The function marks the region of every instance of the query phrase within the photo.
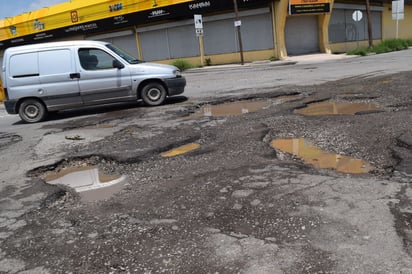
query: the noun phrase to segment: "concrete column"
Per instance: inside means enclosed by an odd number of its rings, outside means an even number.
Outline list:
[[[329,35],[328,28],[330,20],[334,2],[334,0],[330,0],[330,13],[318,15],[318,23],[319,43],[319,47],[321,52],[328,53],[328,54],[332,53],[329,42]]]
[[[274,29],[276,40],[275,38],[276,44],[276,52],[277,58],[282,59],[286,58],[287,57],[287,53],[285,41],[285,30],[286,20],[288,13],[288,7],[289,1],[287,0],[283,0],[277,1],[275,0],[274,3],[275,25],[275,31]]]

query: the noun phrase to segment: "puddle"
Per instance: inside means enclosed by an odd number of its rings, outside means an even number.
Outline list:
[[[355,103],[333,102],[320,102],[316,103],[310,104],[307,107],[295,110],[294,112],[300,114],[308,116],[332,115],[337,115],[341,114],[348,115],[353,115],[360,112],[369,111],[382,110],[377,106],[373,104],[361,103]]]
[[[328,169],[333,169],[341,173],[356,174],[360,174],[367,173],[373,169],[371,165],[361,160],[342,155],[324,152],[303,138],[298,138],[294,139],[276,139],[271,142],[271,146],[276,149],[296,156],[303,160],[307,164],[311,165],[317,168]]]
[[[239,101],[214,105],[206,105],[202,107],[200,111],[192,115],[191,114],[191,118],[209,117],[219,117],[232,116],[236,116],[248,113],[252,113],[270,106],[272,102],[270,101],[248,101]]]
[[[200,145],[195,143],[190,143],[165,152],[160,154],[163,157],[172,157],[180,155],[196,150],[200,148]]]
[[[44,178],[45,181],[50,184],[59,184],[68,186],[78,192],[82,200],[87,202],[108,199],[114,194],[121,190],[125,183],[127,178],[126,176],[120,176],[108,175],[101,172],[94,166],[84,166],[80,167],[69,167],[56,172],[48,172]]]

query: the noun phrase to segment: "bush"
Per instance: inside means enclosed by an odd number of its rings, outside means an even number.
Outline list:
[[[205,65],[207,66],[211,66],[212,63],[211,58],[206,58],[205,61]]]
[[[364,56],[370,53],[375,53],[377,54],[406,49],[410,46],[412,46],[412,39],[388,39],[390,40],[385,40],[369,49],[365,48],[363,48],[352,50],[347,53],[349,55],[359,55]]]
[[[352,50],[346,53],[349,55],[358,55],[365,56],[369,53],[368,49],[364,48],[357,48],[359,49]]]
[[[178,68],[182,71],[189,69],[193,67],[190,63],[184,60],[178,59],[180,60],[176,60],[172,62],[172,65],[177,67]]]

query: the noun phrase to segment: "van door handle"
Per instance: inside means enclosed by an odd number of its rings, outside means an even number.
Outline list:
[[[75,78],[80,79],[80,73],[71,73],[70,76],[71,79],[77,79]]]

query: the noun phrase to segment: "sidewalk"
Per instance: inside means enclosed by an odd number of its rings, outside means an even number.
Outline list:
[[[252,67],[261,66],[275,66],[292,65],[299,64],[320,63],[335,60],[340,60],[350,58],[359,57],[355,55],[338,54],[314,53],[316,54],[312,54],[293,56],[289,56],[282,60],[271,61],[267,60],[250,62],[243,65],[239,64],[235,64],[217,65],[207,66],[186,70],[185,73],[192,73],[210,71],[226,70],[232,68]]]

